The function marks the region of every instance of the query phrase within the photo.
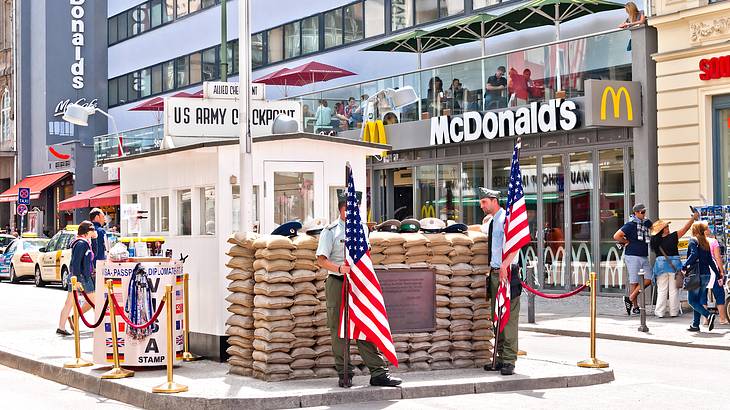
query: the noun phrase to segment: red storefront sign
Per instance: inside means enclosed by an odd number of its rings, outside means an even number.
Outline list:
[[[730,55],[726,56],[716,57],[700,60],[699,65],[700,72],[699,78],[704,81],[723,78],[730,77]]]

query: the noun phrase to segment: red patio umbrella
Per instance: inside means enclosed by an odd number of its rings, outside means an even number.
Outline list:
[[[279,82],[278,83],[277,76],[284,74],[291,70],[287,68],[283,68],[278,70],[277,70],[270,73],[253,81],[255,83],[261,83],[269,85],[287,85]]]
[[[130,111],[164,111],[164,99],[161,97],[155,97],[148,100],[128,110]]]
[[[329,65],[317,62],[310,62],[305,64],[288,70],[272,77],[267,84],[302,86],[317,82],[323,82],[342,77],[356,75],[353,72]]]

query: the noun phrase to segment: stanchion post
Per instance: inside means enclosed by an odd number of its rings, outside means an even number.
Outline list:
[[[644,278],[645,276],[645,271],[642,269],[638,272],[641,291],[640,292],[640,325],[637,331],[643,332],[647,332],[649,331],[648,327],[646,323],[646,311],[645,288]]]
[[[184,362],[196,361],[202,358],[198,355],[194,354],[189,351],[189,299],[188,295],[189,285],[189,274],[185,272],[184,277],[183,291],[184,293],[183,307],[184,315],[184,350],[182,358]]]
[[[75,354],[75,359],[72,361],[64,364],[64,368],[78,368],[91,366],[94,364],[81,358],[80,340],[79,319],[80,313],[76,302],[74,299],[73,304],[74,315],[73,318]],[[72,276],[71,281],[72,291],[76,291],[78,288],[78,284],[76,276]]]
[[[609,367],[609,363],[596,359],[596,331],[597,309],[597,274],[594,272],[590,272],[590,314],[591,318],[590,331],[590,352],[591,358],[580,362],[577,365],[584,368],[605,368]]]
[[[167,351],[166,355],[167,361],[167,381],[164,383],[157,386],[152,389],[152,393],[176,393],[188,391],[188,386],[173,382],[173,369],[175,353],[173,345],[173,322],[172,293],[173,285],[166,285],[165,290],[165,296],[167,320]]]
[[[113,368],[101,375],[101,379],[117,379],[129,377],[134,377],[134,371],[121,368],[119,360],[118,340],[116,316],[115,305],[111,299],[113,296],[113,284],[111,279],[106,281],[106,287],[110,317],[112,338],[113,358]]]
[[[528,323],[532,324],[536,324],[535,313],[535,295],[529,292],[528,297]],[[527,276],[528,282],[531,287],[535,288],[536,284],[535,271],[537,269],[533,266],[527,268],[526,273],[527,271]]]

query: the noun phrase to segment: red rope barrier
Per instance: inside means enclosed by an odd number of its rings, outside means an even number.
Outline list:
[[[532,288],[523,281],[522,280],[522,285],[524,289],[538,296],[548,299],[561,299],[570,297],[576,295],[589,287],[587,284],[584,284],[572,291],[562,294],[548,294],[544,293]]]
[[[118,302],[113,294],[108,294],[114,305],[115,313],[119,311],[119,314],[122,318],[127,324],[129,326],[135,329],[143,329],[148,327],[152,325],[157,319],[161,313],[163,309],[165,303],[165,299],[163,298],[155,313],[154,313],[149,321],[143,324],[137,325],[131,322],[131,320],[125,315],[124,310],[119,306]]]
[[[81,292],[83,296],[86,301],[91,307],[95,309],[95,305],[91,299],[89,297],[86,292],[82,289],[81,288]]]
[[[79,317],[86,326],[93,329],[100,326],[103,321],[104,317],[104,313],[108,307],[108,300],[106,300],[103,308],[100,313],[100,316],[94,324],[89,323],[81,312],[82,312],[81,306],[79,304],[78,295],[76,290],[73,290],[73,296],[74,302],[79,313]]]

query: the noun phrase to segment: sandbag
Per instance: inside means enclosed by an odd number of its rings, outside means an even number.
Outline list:
[[[299,305],[305,305],[316,306],[320,304],[320,302],[315,296],[307,294],[297,294],[294,299],[293,304],[298,306]]]
[[[227,279],[232,280],[247,280],[253,278],[253,272],[251,264],[251,269],[246,270],[235,268],[230,271],[226,276]]]
[[[300,270],[307,270],[316,271],[318,268],[318,266],[314,260],[304,259],[297,259],[294,263],[293,269]]]
[[[323,268],[321,268],[317,270],[316,269],[315,274],[316,275],[315,279],[319,281],[324,281],[329,275],[329,271]]]
[[[305,234],[300,234],[292,239],[292,242],[297,249],[302,250],[310,250],[317,251],[319,241],[318,237]]]
[[[226,264],[226,266],[232,269],[252,270],[255,262],[253,258],[247,257],[232,257]]]
[[[315,286],[318,291],[318,292],[323,291],[324,291],[326,285],[326,281],[324,280],[318,280],[314,281]]]
[[[264,341],[265,340],[255,339],[253,342],[253,346],[255,350],[261,351],[266,353],[281,352],[287,353],[290,349],[290,343],[272,343]]]
[[[386,255],[403,254],[405,254],[405,248],[402,246],[398,245],[396,246],[390,246],[385,249],[382,253]]]
[[[466,297],[453,297],[450,299],[449,306],[451,308],[471,308],[474,303],[470,298]]]
[[[488,235],[480,231],[476,230],[470,230],[466,232],[466,234],[469,238],[471,238],[475,245],[478,243],[484,243],[488,242]]]
[[[473,252],[469,246],[459,245],[454,245],[452,250],[449,254],[448,256],[452,257],[457,256],[473,256]],[[258,252],[257,253],[257,257],[259,257]]]
[[[418,333],[410,333],[408,334],[409,338],[409,342],[413,343],[428,342],[431,340],[431,334],[426,332],[422,332]]]
[[[410,248],[414,247],[423,246],[429,243],[428,239],[424,235],[420,233],[403,233],[402,235],[404,242],[403,246],[406,248]]]
[[[370,243],[374,245],[385,246],[401,245],[405,242],[405,238],[403,238],[401,234],[389,232],[373,232],[369,235],[369,239]]]
[[[451,287],[447,285],[437,284],[436,285],[436,295],[439,295],[450,296],[451,292]]]
[[[292,283],[306,282],[310,282],[315,280],[316,276],[316,272],[309,270],[296,269],[291,271]]]
[[[285,283],[272,283],[262,282],[260,283],[256,283],[254,287],[254,293],[257,295],[264,295],[272,297],[283,296],[295,296],[295,288],[291,284]]]
[[[286,271],[266,271],[265,269],[255,270],[254,277],[255,282],[280,283],[292,283],[292,277],[290,273]]]
[[[439,274],[435,274],[435,280],[437,284],[445,285],[449,285],[450,283],[450,277],[445,275]]]
[[[247,248],[237,245],[230,248],[226,254],[227,256],[234,257],[244,257],[248,258],[253,259],[255,255],[255,251],[251,248]]]
[[[299,316],[294,318],[294,322],[297,327],[302,328],[309,328],[313,326],[314,326],[313,321],[313,317],[310,315],[302,315],[304,316]],[[300,307],[307,307],[311,308],[313,306],[298,306]],[[313,335],[309,337],[314,337],[314,335]]]
[[[458,255],[456,256],[450,256],[450,258],[452,262],[452,264],[459,264],[461,263],[468,264],[472,262],[473,256],[463,255]]]
[[[431,345],[431,343],[429,342],[419,342],[415,343],[410,343],[408,349],[409,352],[412,353],[418,351],[427,351]]]
[[[398,352],[408,352],[410,343],[406,342],[394,342],[395,351]]]
[[[434,341],[428,349],[428,353],[431,354],[438,352],[448,352],[453,344],[450,341],[446,340],[443,341],[439,341],[435,342]]]
[[[279,260],[287,260],[292,261],[296,259],[291,250],[287,249],[272,249],[264,248],[256,251],[255,255],[256,259]]]
[[[443,245],[433,246],[433,244],[430,248],[432,254],[435,255],[447,255],[451,253],[454,249],[453,246],[449,245]]]
[[[450,327],[450,320],[449,323],[446,328],[437,329],[432,333],[432,337],[431,342],[433,343],[441,341],[448,341],[450,337],[450,332],[447,327]]]
[[[235,292],[252,293],[254,288],[254,280],[249,279],[247,280],[237,280],[230,283],[228,287],[228,291]]]
[[[291,357],[296,360],[297,359],[312,359],[316,358],[316,354],[314,350],[310,348],[301,347],[299,348],[293,349],[291,353]]]
[[[294,349],[296,348],[305,347],[310,348],[314,347],[317,343],[315,339],[311,338],[307,338],[301,337],[302,338],[297,338],[297,339],[290,343],[290,348]]]
[[[472,289],[468,287],[460,286],[453,286],[453,282],[451,288],[450,286],[451,292],[451,296],[453,297],[457,297],[464,296],[471,297],[472,293]]]
[[[311,359],[296,359],[290,364],[291,368],[295,370],[306,369],[312,369],[315,365],[315,361]]]
[[[457,276],[462,276],[471,275],[473,272],[473,268],[469,265],[465,263],[458,263],[453,265],[452,264],[451,269],[452,275]]]
[[[326,310],[323,312],[317,313],[314,318],[313,322],[315,326],[322,327],[326,327],[327,321],[327,317]]]
[[[228,363],[232,366],[243,368],[251,368],[253,363],[253,359],[244,359],[237,356],[232,356],[228,358]]]
[[[253,349],[252,342],[252,340],[248,339],[238,336],[229,336],[227,339],[228,344],[232,346],[236,346],[240,347],[244,349]]]
[[[257,361],[253,361],[253,369],[266,375],[277,374],[282,374],[287,375],[293,372],[288,364],[267,364],[263,362]]]
[[[292,319],[292,314],[289,309],[276,309],[260,308],[258,307],[253,309],[252,315],[254,319],[259,320],[273,321],[282,320],[287,320]]]
[[[335,360],[333,356],[322,356],[315,359],[315,365],[318,367],[334,367],[335,365]]]
[[[316,307],[314,306],[296,305],[290,309],[291,314],[295,317],[306,316],[312,316],[314,315],[316,311]],[[310,318],[311,321],[314,318]]]
[[[229,373],[232,374],[241,376],[246,377],[252,377],[254,372],[251,368],[243,367],[241,366],[231,365],[229,369]]]
[[[371,254],[371,256],[374,254],[379,254],[383,252],[386,248],[386,247],[378,245],[373,245],[370,250]]]
[[[271,332],[288,332],[292,331],[295,327],[295,322],[290,319],[285,320],[268,321],[264,320],[254,320],[254,328],[259,329],[265,329]]]
[[[253,264],[253,269],[256,271],[263,269],[268,272],[281,271],[290,271],[294,268],[295,264],[293,261],[283,260],[278,260],[256,259]]]
[[[260,237],[254,241],[253,246],[256,249],[261,249],[265,248],[272,249],[288,249],[292,250],[296,248],[296,247],[288,237],[277,235],[265,235]]]
[[[450,302],[450,298],[442,295],[437,295],[436,298],[436,303],[437,307],[444,307],[449,306]]]
[[[476,275],[471,275],[472,281],[470,285],[473,288],[479,288],[486,287],[487,285],[487,277],[488,276],[484,275],[474,274]]]
[[[432,264],[437,265],[448,265],[452,264],[452,261],[448,256],[444,255],[436,255],[434,254],[431,258],[430,260]],[[451,274],[450,270],[448,274]]]
[[[492,313],[490,309],[488,307],[480,308],[474,308],[473,306],[474,318],[480,318],[489,319],[492,317]]]
[[[471,320],[456,319],[452,319],[450,329],[453,335],[454,332],[470,331],[472,326]]]
[[[295,326],[295,328],[290,332],[297,338],[314,338],[316,333],[313,327],[301,327]]]
[[[431,259],[431,256],[426,254],[422,254],[422,255],[411,256],[407,256],[405,262],[408,266],[409,264],[411,269],[416,267],[413,265],[416,265],[427,262]]]
[[[313,348],[313,349],[315,353],[316,357],[330,356],[333,354],[331,346],[325,346],[319,345]]]
[[[229,326],[226,330],[226,335],[231,336],[236,336],[247,339],[253,339],[253,333],[254,333],[253,329],[246,329],[236,326]]]
[[[448,307],[444,306],[437,306],[436,312],[436,316],[437,318],[448,319],[450,316],[450,310]],[[438,300],[439,296],[437,296]]]
[[[452,288],[457,287],[470,287],[472,281],[471,276],[452,276],[450,280],[450,286],[452,286]]]
[[[409,363],[409,369],[413,371],[429,371],[432,369],[431,368],[430,364],[426,361],[420,361],[413,363]]]
[[[231,356],[235,356],[239,357],[243,359],[252,359],[253,349],[248,349],[240,347],[241,346],[232,345],[226,349],[226,352]]]
[[[374,265],[381,265],[386,258],[386,255],[385,255],[381,253],[376,253],[378,254],[371,254],[371,259]]]
[[[486,265],[490,263],[489,259],[487,255],[476,255],[471,259],[470,263],[474,265]]]
[[[255,339],[263,340],[267,342],[274,343],[288,343],[292,341],[296,338],[291,332],[286,332],[276,331],[272,332],[267,329],[263,328],[255,329],[254,336]]]
[[[310,282],[300,282],[293,285],[293,289],[296,295],[310,295],[317,296],[317,290],[314,284]]]
[[[430,251],[428,247],[424,245],[420,245],[422,246],[416,246],[409,248],[407,248],[406,253],[405,253],[407,257],[426,255],[430,255]]]
[[[450,360],[441,360],[435,361],[435,357],[430,364],[431,371],[432,370],[446,370],[454,368]]]
[[[272,309],[282,309],[291,307],[295,303],[291,298],[283,297],[271,297],[263,295],[256,295],[254,298],[254,306],[256,307]]]
[[[479,341],[487,341],[491,340],[494,336],[494,335],[493,331],[489,328],[485,329],[481,329],[473,331],[473,333],[472,340]]]
[[[313,370],[316,377],[319,378],[324,378],[337,377],[338,375],[337,371],[336,370],[333,365],[330,367],[318,367]]]
[[[473,244],[473,240],[469,236],[462,233],[446,233],[445,236],[449,243],[454,246],[459,245],[470,246]]]
[[[471,247],[471,251],[472,251],[474,255],[487,255],[489,251],[488,247],[488,243],[486,241],[482,242],[475,242]]]
[[[469,330],[462,330],[464,331],[452,332],[451,335],[451,339],[453,342],[460,341],[471,341],[473,337],[473,333]]]
[[[254,247],[254,242],[259,238],[258,234],[250,232],[236,232],[228,238],[227,242],[231,244],[237,245],[246,248],[250,249]]]
[[[389,265],[398,264],[402,264],[404,263],[406,259],[405,255],[401,254],[390,254],[392,255],[387,255],[385,259],[382,262],[382,264],[387,266]]]
[[[228,296],[225,300],[232,304],[236,304],[241,305],[245,307],[254,307],[254,296],[250,294],[240,293],[239,291]]]
[[[485,329],[491,329],[492,325],[492,321],[485,319],[478,319],[473,321],[472,325],[472,329],[473,331]],[[474,316],[475,320],[478,316]]]
[[[227,308],[229,312],[243,316],[251,316],[252,314],[253,308],[251,307],[246,307],[242,305],[232,304]]]
[[[252,354],[253,360],[261,362],[268,364],[287,364],[292,363],[294,359],[288,354],[283,352],[279,352],[265,353],[266,352],[255,350]]]
[[[491,266],[488,264],[482,264],[484,265],[478,264],[472,264],[472,269],[473,267],[474,274],[483,275],[489,275],[491,271]]]
[[[444,329],[448,329],[450,326],[450,320],[448,319],[450,316],[450,310],[447,308],[439,308],[442,309],[446,309],[446,312],[438,313],[437,311],[437,316],[441,316],[445,314],[447,316],[443,317],[445,318],[439,317],[436,318],[436,324],[437,332],[440,330]]]
[[[315,261],[317,260],[317,257],[315,251],[306,249],[297,249],[292,252],[292,254],[295,258],[297,260],[301,259]]]
[[[472,349],[472,343],[469,341],[454,341],[453,343],[452,341],[453,349],[456,350],[462,350],[471,351]]]
[[[471,309],[469,308],[453,308],[455,309],[451,309],[451,319],[454,320],[465,320],[470,321],[473,317],[473,313]]]
[[[479,287],[481,288],[476,288],[472,289],[471,299],[486,299],[486,287]]]
[[[438,233],[434,234],[424,234],[425,238],[427,239],[430,244],[431,247],[440,246],[444,245],[449,246],[451,245],[451,242],[446,238],[445,234],[441,233]]]
[[[409,354],[409,363],[427,362],[431,360],[431,356],[425,351],[417,351]]]
[[[254,320],[252,317],[248,317],[234,314],[227,319],[226,325],[233,326],[237,326],[246,329],[253,329],[254,325]]]
[[[406,269],[410,269],[410,266],[404,263],[395,263],[391,264],[382,265],[384,266],[386,270],[393,270]]]

